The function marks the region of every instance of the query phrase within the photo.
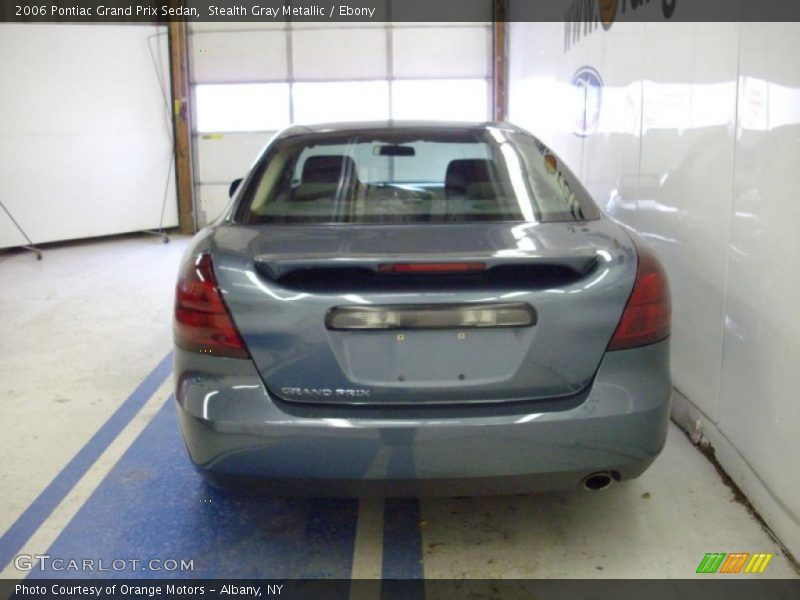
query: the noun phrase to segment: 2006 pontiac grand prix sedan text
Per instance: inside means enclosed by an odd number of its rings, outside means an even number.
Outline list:
[[[174,329],[177,397],[180,426],[192,461],[213,484],[258,483],[282,494],[424,494],[507,493],[575,487],[604,488],[612,481],[636,478],[650,465],[665,444],[671,389],[668,358],[670,309],[667,279],[657,259],[638,237],[602,214],[570,170],[544,145],[526,131],[504,123],[473,124],[395,122],[293,127],[273,138],[240,186],[232,185],[233,200],[223,216],[195,237],[184,257],[177,286]]]

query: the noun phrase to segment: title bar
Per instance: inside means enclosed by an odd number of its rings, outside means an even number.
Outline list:
[[[151,23],[177,20],[191,22],[234,22],[287,23],[296,22],[339,23],[430,22],[563,21],[610,28],[615,22],[658,21],[699,22],[800,22],[800,2],[794,0],[665,0],[326,0],[4,0],[0,6],[0,21],[42,23],[88,23],[95,22],[118,23]]]

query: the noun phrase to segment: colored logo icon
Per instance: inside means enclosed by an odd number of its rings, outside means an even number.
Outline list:
[[[747,553],[707,553],[701,561],[697,568],[696,573],[707,574],[738,574],[742,573],[757,574],[763,573],[766,569],[773,556],[772,554],[762,553],[757,553],[753,554]]]

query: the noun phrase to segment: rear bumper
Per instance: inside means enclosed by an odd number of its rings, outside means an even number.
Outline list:
[[[176,395],[180,425],[189,455],[198,469],[211,481],[224,484],[232,482],[258,483],[283,494],[355,495],[373,492],[383,494],[423,494],[512,493],[576,487],[584,476],[596,471],[612,471],[622,479],[636,478],[649,466],[665,445],[671,390],[667,341],[642,348],[609,353],[605,356],[590,390],[577,403],[526,403],[502,410],[482,409],[481,414],[467,413],[453,407],[428,412],[395,410],[366,414],[342,407],[298,411],[270,397],[251,361],[209,357],[176,350]]]

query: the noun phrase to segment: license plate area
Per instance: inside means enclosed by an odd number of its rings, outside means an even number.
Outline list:
[[[516,374],[525,355],[532,333],[531,328],[492,328],[485,329],[412,330],[394,331],[331,332],[341,365],[349,380],[362,385],[397,387],[427,387],[436,388],[471,385],[485,385],[508,380]]]

